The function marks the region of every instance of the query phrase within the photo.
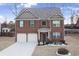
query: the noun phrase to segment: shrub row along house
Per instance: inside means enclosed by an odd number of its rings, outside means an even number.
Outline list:
[[[22,42],[33,41],[37,41],[38,43],[43,42],[44,44],[50,42],[48,43],[53,42],[60,42],[64,41],[64,20],[62,12],[61,14],[61,9],[59,8],[54,7],[52,8],[25,8],[21,10],[21,11],[16,18],[16,34],[17,42]]]

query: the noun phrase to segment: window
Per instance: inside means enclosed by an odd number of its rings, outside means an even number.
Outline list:
[[[24,21],[20,20],[22,21],[19,22],[20,28],[23,28],[24,24]]]
[[[62,35],[58,32],[53,32],[52,37],[55,39],[59,39],[61,36]]]
[[[8,32],[8,30],[5,31]]]
[[[42,22],[42,26],[46,26],[47,24],[46,25],[47,22],[43,20]]]
[[[53,20],[52,23],[53,27],[60,27],[60,20]]]
[[[4,30],[1,31],[4,32]]]
[[[30,27],[34,27],[35,25],[35,21],[34,20],[30,20]]]

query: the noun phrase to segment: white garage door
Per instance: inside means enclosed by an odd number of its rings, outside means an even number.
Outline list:
[[[17,42],[26,42],[26,33],[18,33],[17,36]]]
[[[35,33],[29,33],[28,36],[28,42],[37,42],[37,34]]]

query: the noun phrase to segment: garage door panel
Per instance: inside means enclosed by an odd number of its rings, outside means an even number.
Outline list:
[[[26,42],[26,33],[18,33],[17,36],[17,42]]]
[[[28,42],[37,42],[37,34],[35,33],[29,33],[28,36]]]

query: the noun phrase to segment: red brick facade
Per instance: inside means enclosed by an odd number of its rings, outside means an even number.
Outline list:
[[[41,20],[35,20],[35,27],[31,28],[29,25],[29,20],[24,20],[24,27],[22,28],[19,27],[19,20],[16,20],[16,32],[20,33],[18,32],[22,33],[26,33],[24,32],[31,33],[29,32],[33,33],[37,33],[37,30],[40,28],[50,28],[50,21],[47,20],[47,26],[46,27],[42,27],[41,24]]]
[[[50,23],[51,25],[50,20],[46,20],[47,22],[47,26],[46,27],[42,27],[41,25],[41,21],[43,20],[35,20],[35,27],[33,28],[32,29],[29,25],[29,20],[24,20],[24,27],[22,28],[19,27],[19,21],[21,20],[16,20],[16,33],[38,33],[38,29],[41,28],[50,28]],[[65,39],[64,38],[64,20],[60,20],[61,23],[59,24],[61,24],[60,27],[53,27],[52,25],[51,29],[51,33],[56,32],[60,32],[62,35],[60,39],[61,40]]]
[[[19,27],[19,21],[21,20],[16,20],[16,32],[38,32],[36,31],[40,28],[50,28],[50,23],[49,19],[48,21],[47,19],[47,26],[46,27],[42,27],[41,24],[41,20],[35,20],[35,27],[33,28],[32,29],[29,25],[29,20],[24,20],[24,27],[22,28]],[[57,31],[62,32],[64,28],[63,29],[64,23],[62,19],[61,21],[61,26],[59,27],[52,27],[54,26],[51,27],[53,30],[51,31]]]
[[[66,42],[64,40],[64,18],[61,12],[61,9],[56,7],[57,8],[25,8],[20,12],[16,18],[16,37],[19,38],[20,36],[22,41],[23,39],[21,38],[24,38],[24,42],[27,38],[29,41],[28,36],[29,38],[29,34],[31,34],[30,38],[32,36],[38,40],[38,43],[42,41],[40,40],[44,40],[41,42],[46,43],[50,42],[51,44],[51,41],[55,43],[58,41],[58,42],[60,43],[62,42],[59,42],[59,41]],[[33,36],[35,33],[36,36],[35,37]],[[33,20],[35,21],[31,21],[31,19]],[[58,21],[55,21],[56,20]]]

